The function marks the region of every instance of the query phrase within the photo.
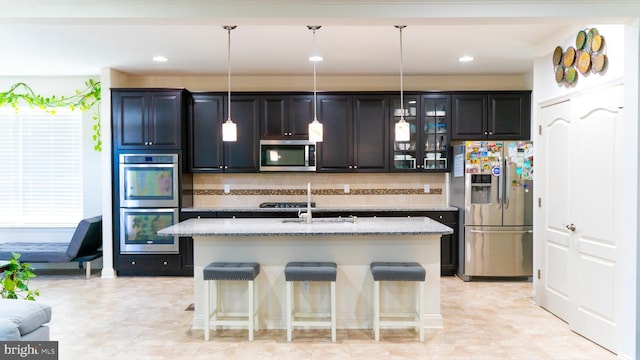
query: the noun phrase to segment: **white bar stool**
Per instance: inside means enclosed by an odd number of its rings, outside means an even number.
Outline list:
[[[287,336],[287,342],[292,342],[292,331],[294,326],[319,327],[327,327],[331,328],[331,338],[332,342],[336,342],[336,304],[335,285],[337,274],[337,265],[333,262],[288,262],[285,267],[286,293]],[[330,282],[330,313],[300,313],[294,312],[293,305],[294,300],[293,285],[294,281],[326,281]],[[308,320],[297,320],[304,318]],[[311,318],[320,318],[318,319],[309,319]]]
[[[371,262],[370,267],[374,282],[374,305],[373,324],[375,341],[379,341],[381,327],[415,327],[419,334],[419,338],[420,342],[424,342],[424,292],[426,273],[425,269],[417,262]],[[380,281],[406,281],[415,282],[414,291],[414,301],[415,311],[407,313],[381,313],[380,308]]]
[[[209,341],[211,325],[216,331],[218,326],[246,326],[248,330],[248,337],[249,341],[253,341],[254,330],[258,329],[257,303],[254,300],[257,295],[257,285],[254,285],[254,281],[260,272],[260,267],[258,263],[252,262],[241,263],[231,262],[214,262],[203,268],[203,277],[205,284],[205,324],[204,335],[205,341]],[[247,281],[248,285],[248,308],[246,313],[228,313],[223,311],[218,283],[220,281]],[[216,294],[215,299],[214,310],[211,309],[211,282],[213,282]]]

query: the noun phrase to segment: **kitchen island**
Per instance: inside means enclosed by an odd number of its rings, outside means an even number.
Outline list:
[[[285,329],[285,290],[284,267],[288,261],[335,261],[338,266],[336,286],[338,328],[372,328],[372,305],[373,282],[368,265],[373,261],[416,261],[426,269],[425,328],[442,328],[440,308],[440,235],[452,233],[452,229],[426,217],[388,217],[384,218],[327,218],[315,219],[309,224],[293,219],[190,219],[160,231],[160,235],[191,236],[194,240],[194,312],[192,328],[202,330],[204,322],[204,288],[202,271],[205,266],[214,261],[254,261],[260,263],[261,271],[257,279],[260,329]],[[413,296],[406,283],[390,283],[381,294],[382,304],[402,312],[412,306]],[[323,283],[301,283],[298,290],[302,295],[298,306],[303,309],[328,308],[328,298]],[[242,296],[246,287],[232,282],[225,285],[222,301],[231,307],[231,311],[246,309],[246,297]]]

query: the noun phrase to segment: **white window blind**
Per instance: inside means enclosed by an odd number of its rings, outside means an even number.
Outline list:
[[[0,107],[0,168],[2,172],[0,179],[0,226],[75,226],[82,217],[83,199],[82,188],[82,112],[60,108],[52,115],[40,109],[32,109],[27,106],[21,108],[17,113],[12,107]]]

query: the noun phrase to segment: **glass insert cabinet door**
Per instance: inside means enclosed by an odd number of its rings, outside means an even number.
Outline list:
[[[410,171],[445,172],[449,170],[450,139],[449,120],[450,96],[437,94],[418,96],[405,96],[405,119],[410,125],[410,141],[395,141],[395,123],[399,121],[402,110],[399,98],[392,98],[392,124],[393,162],[392,169],[399,172]]]
[[[399,97],[391,99],[392,117],[393,120],[391,125],[392,129],[393,152],[392,153],[393,164],[392,168],[395,170],[416,170],[420,164],[418,157],[418,151],[420,147],[418,145],[420,140],[418,131],[419,127],[419,100],[418,96],[409,95],[404,97],[404,107],[401,103]],[[409,141],[395,141],[395,125],[401,118],[403,108],[405,121],[410,125],[410,137]]]
[[[424,151],[423,164],[424,170],[439,170],[443,171],[448,169],[449,131],[448,127],[448,97],[422,97],[423,118],[422,135]]]

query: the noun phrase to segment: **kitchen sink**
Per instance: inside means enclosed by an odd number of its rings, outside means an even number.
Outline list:
[[[311,223],[357,223],[357,216],[349,216],[351,217],[325,218],[313,218]],[[294,223],[307,224],[306,219],[302,218],[290,218],[281,220],[284,223]]]

